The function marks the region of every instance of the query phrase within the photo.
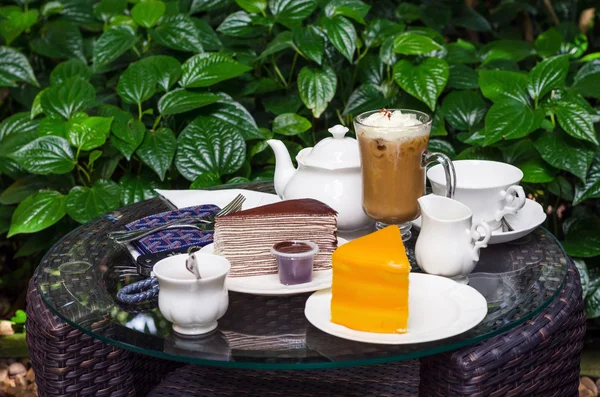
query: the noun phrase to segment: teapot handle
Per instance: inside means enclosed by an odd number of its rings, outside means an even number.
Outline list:
[[[484,221],[478,221],[473,224],[470,230],[471,241],[473,246],[472,249],[472,256],[474,261],[478,261],[479,257],[480,249],[487,247],[487,244],[491,238],[492,232],[490,226]],[[483,235],[478,231],[479,227],[483,228],[484,233]]]

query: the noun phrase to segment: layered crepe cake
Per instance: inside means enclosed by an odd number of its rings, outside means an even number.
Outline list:
[[[337,228],[336,213],[332,208],[321,202],[313,199],[300,199],[279,202],[242,211],[216,218],[214,238],[214,254],[225,256],[231,263],[230,277],[256,276],[260,275],[277,274],[277,263],[270,250],[272,246],[280,242],[290,240],[306,240],[311,241],[318,245],[319,251],[314,258],[314,271],[326,270],[331,268],[331,257],[333,252],[337,247]]]

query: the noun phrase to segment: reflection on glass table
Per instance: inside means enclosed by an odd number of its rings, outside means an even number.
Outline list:
[[[435,342],[395,346],[358,343],[338,338],[319,331],[308,323],[304,315],[304,304],[310,294],[281,297],[265,297],[230,292],[230,306],[214,334],[197,337],[184,337],[174,333],[169,322],[162,317],[155,301],[137,305],[125,305],[117,302],[116,293],[122,287],[140,279],[132,270],[135,265],[126,251],[109,240],[106,235],[110,231],[122,229],[125,224],[141,217],[169,209],[168,204],[160,199],[153,199],[123,208],[80,227],[66,236],[47,253],[38,271],[39,289],[43,299],[55,313],[74,327],[107,343],[141,353],[167,359],[209,365],[264,369],[331,368],[406,360],[439,353],[475,343],[511,329],[543,310],[557,295],[566,276],[568,260],[555,238],[542,227],[528,236],[510,243],[491,246],[482,251],[480,262],[470,276],[470,285],[482,293],[488,303],[488,314],[478,326],[463,334]],[[235,187],[272,192],[272,184],[262,183]],[[420,271],[413,259],[415,237],[406,245],[414,271]]]

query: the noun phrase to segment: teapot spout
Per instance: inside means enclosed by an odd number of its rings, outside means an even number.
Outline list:
[[[297,171],[294,167],[288,150],[282,141],[273,139],[267,140],[267,144],[270,146],[274,153],[276,162],[274,178],[274,184],[277,195],[283,199],[283,193],[286,186],[289,181]]]

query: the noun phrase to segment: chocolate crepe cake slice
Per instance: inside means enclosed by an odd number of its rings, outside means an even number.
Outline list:
[[[230,277],[235,277],[277,274],[277,263],[270,251],[272,246],[280,242],[288,240],[310,240],[319,246],[319,252],[314,259],[314,271],[330,269],[332,252],[337,248],[337,229],[336,212],[324,203],[313,199],[300,199],[279,202],[238,212],[225,216],[216,218],[214,238],[214,253],[225,256],[231,263]]]

